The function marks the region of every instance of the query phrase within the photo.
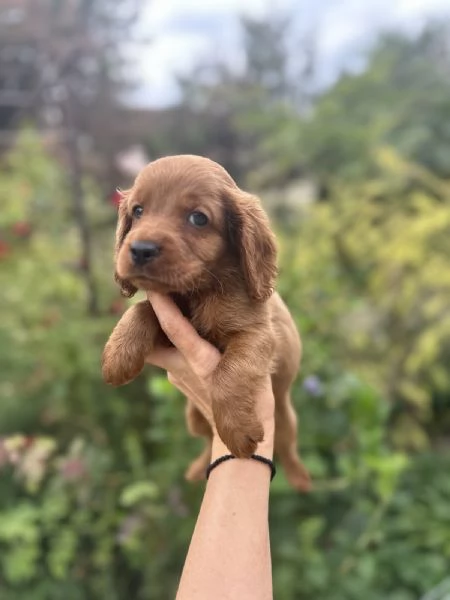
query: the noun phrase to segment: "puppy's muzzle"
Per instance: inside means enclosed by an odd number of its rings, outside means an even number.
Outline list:
[[[130,248],[130,252],[132,261],[135,266],[140,267],[145,265],[156,258],[161,254],[162,249],[160,245],[152,241],[147,240],[143,241],[135,241],[131,243]]]

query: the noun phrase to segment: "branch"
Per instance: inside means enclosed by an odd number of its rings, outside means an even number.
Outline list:
[[[87,309],[89,314],[96,315],[99,313],[99,306],[96,283],[92,266],[92,239],[85,204],[84,190],[82,184],[83,173],[81,165],[78,142],[77,128],[74,119],[74,114],[71,93],[67,85],[67,99],[65,105],[65,111],[66,123],[69,134],[67,137],[67,146],[70,162],[70,172],[72,203],[76,222],[78,227],[81,244],[81,259],[87,290],[88,300]]]

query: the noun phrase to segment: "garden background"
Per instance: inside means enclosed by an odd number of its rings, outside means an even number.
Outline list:
[[[268,8],[259,15],[236,16],[240,44],[237,64],[214,52],[176,78],[178,97],[166,106],[145,106],[141,71],[132,68],[137,54],[151,63],[155,36],[146,36],[141,3],[128,0],[0,1],[0,597],[4,600],[161,600],[173,598],[204,488],[184,482],[183,472],[202,444],[186,434],[182,399],[159,370],[150,368],[130,385],[116,390],[103,385],[99,361],[104,343],[127,304],[113,281],[112,251],[118,198],[114,188],[129,185],[142,163],[168,153],[204,154],[222,163],[241,186],[261,195],[278,236],[280,253],[279,290],[292,311],[304,342],[303,369],[293,392],[300,419],[301,451],[316,485],[308,496],[293,493],[281,472],[272,485],[270,515],[276,600],[442,600],[450,595],[450,27],[445,19],[431,20],[410,32],[393,27],[361,47],[353,68],[341,68],[330,81],[324,82],[317,30],[300,28],[292,13]]]

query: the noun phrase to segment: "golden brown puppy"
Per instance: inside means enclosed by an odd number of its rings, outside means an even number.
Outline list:
[[[138,289],[159,291],[171,295],[202,337],[214,344],[223,354],[214,376],[213,412],[219,435],[233,454],[239,457],[249,457],[264,436],[263,429],[255,414],[255,396],[267,373],[271,372],[276,405],[276,426],[275,449],[290,482],[296,489],[307,490],[310,485],[309,475],[297,455],[296,416],[290,400],[290,388],[298,371],[301,354],[301,343],[291,316],[274,288],[277,271],[275,239],[258,198],[239,189],[231,177],[220,165],[206,158],[189,155],[162,158],[151,163],[138,175],[132,189],[124,193],[120,206],[116,240],[116,279],[125,295],[131,297]],[[108,384],[121,385],[133,380],[143,368],[145,358],[163,334],[149,301],[142,301],[129,309],[116,326],[105,348],[103,356],[103,377]],[[189,402],[187,409],[188,428],[194,434],[211,438],[210,427],[199,411]],[[186,475],[190,479],[202,478],[210,458],[207,449],[191,466]]]

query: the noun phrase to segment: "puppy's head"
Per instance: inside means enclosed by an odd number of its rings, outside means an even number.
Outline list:
[[[274,239],[266,216],[257,198],[241,191],[222,167],[209,159],[188,155],[163,158],[148,164],[138,176],[132,188],[123,194],[116,233],[116,278],[125,296],[132,296],[138,288],[146,290],[154,289],[166,293],[175,292],[183,294],[208,288],[213,284],[221,284],[221,271],[230,264],[241,270],[250,297],[256,300],[263,300],[269,297],[272,291],[276,274],[276,251]]]

